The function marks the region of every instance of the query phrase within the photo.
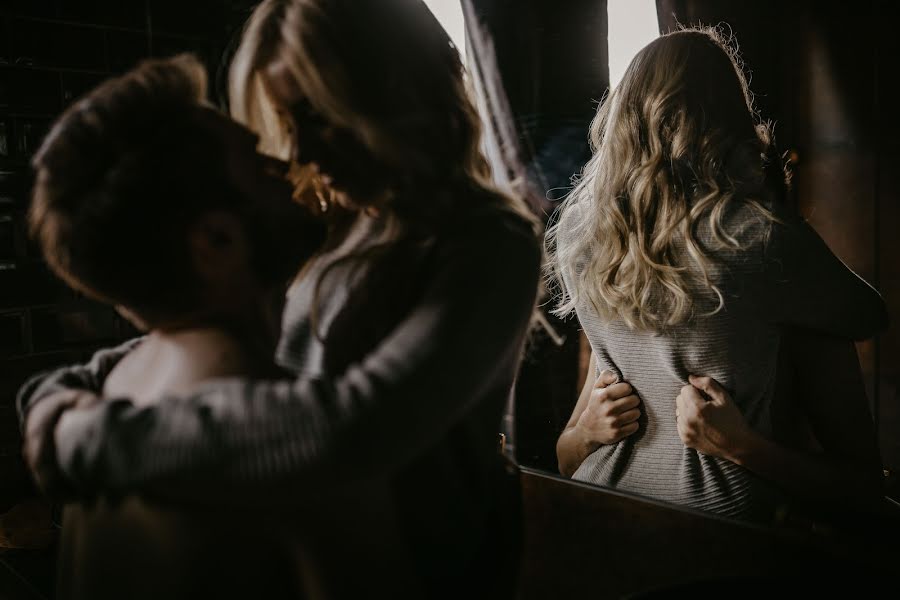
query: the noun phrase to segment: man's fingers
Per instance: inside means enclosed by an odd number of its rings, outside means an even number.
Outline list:
[[[692,386],[703,391],[707,396],[716,401],[723,402],[726,400],[726,394],[724,388],[713,378],[706,376],[689,375],[689,381]]]
[[[71,408],[76,409],[86,409],[95,405],[101,401],[101,397],[89,392],[84,392],[79,394],[76,400],[73,404]]]
[[[65,412],[83,403],[95,402],[99,399],[93,393],[74,391],[63,391],[43,398],[29,410],[25,420],[23,454],[38,486],[46,492],[51,493],[56,489],[61,487],[56,459],[54,434],[58,422]]]
[[[604,388],[611,385],[615,383],[619,380],[618,376],[612,371],[607,369],[603,369],[597,379],[595,383],[595,388]]]
[[[633,391],[630,385],[626,383],[617,383],[605,388],[596,388],[591,392],[590,404],[595,406],[601,404],[606,404],[612,401],[621,399],[631,394]]]
[[[686,444],[688,443],[688,438],[686,425],[685,420],[686,419],[680,418],[676,420],[676,428],[679,436],[683,443]]]
[[[707,390],[714,380],[710,377],[707,376],[689,375],[689,380],[690,384],[704,391],[708,391]]]
[[[618,400],[632,394],[633,390],[630,384],[624,382],[618,383],[609,386],[604,390],[606,399],[609,400]]]
[[[640,405],[640,398],[634,393],[623,398],[610,401],[611,405],[610,414],[621,414],[637,407]]]
[[[638,409],[633,409],[622,413],[618,416],[617,421],[621,424],[629,424],[638,420],[642,412]]]
[[[78,392],[66,391],[50,395],[42,399],[29,410],[25,419],[25,431],[26,439],[31,435],[41,432],[59,419],[61,413],[75,405],[79,397]]]
[[[623,426],[619,431],[619,435],[617,437],[617,441],[622,439],[636,432],[639,428],[639,423],[636,421]]]
[[[706,403],[707,401],[703,396],[698,389],[691,385],[687,385],[682,388],[680,393],[676,400],[676,404],[680,403],[682,407],[694,406],[698,407]]]

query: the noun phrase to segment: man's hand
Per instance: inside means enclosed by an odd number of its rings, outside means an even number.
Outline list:
[[[71,487],[66,481],[58,466],[55,441],[55,429],[64,412],[71,409],[86,408],[100,401],[100,398],[91,392],[71,390],[65,390],[49,395],[35,404],[28,413],[25,421],[23,455],[38,485],[44,492],[52,497],[65,497],[72,494]]]
[[[604,370],[596,381],[587,406],[580,416],[575,427],[584,443],[593,446],[612,444],[636,432],[639,427],[638,420],[641,413],[639,408],[640,400],[628,383],[616,383],[617,377],[610,371]]]
[[[685,445],[701,453],[736,462],[738,453],[748,446],[754,435],[740,411],[726,391],[717,381],[709,377],[701,377],[690,375],[690,385],[684,386],[676,399],[676,422],[679,435]]]

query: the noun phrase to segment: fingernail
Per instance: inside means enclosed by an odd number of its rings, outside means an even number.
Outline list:
[[[621,382],[620,381],[620,376],[615,372],[609,369],[604,369],[603,374],[610,375],[614,376],[614,381],[612,382],[613,384]]]

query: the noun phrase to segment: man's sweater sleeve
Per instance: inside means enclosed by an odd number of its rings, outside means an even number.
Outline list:
[[[536,239],[522,227],[476,227],[440,250],[421,299],[411,312],[370,354],[336,378],[271,381],[223,380],[207,384],[193,396],[166,398],[154,405],[137,407],[126,401],[114,401],[84,410],[72,410],[63,415],[55,435],[61,469],[84,493],[136,489],[151,490],[160,482],[178,480],[179,486],[168,486],[167,492],[194,497],[225,483],[233,488],[280,481],[300,482],[307,475],[326,473],[330,480],[343,482],[399,468],[436,443],[487,391],[503,382],[517,362],[534,304],[539,276],[540,250]]]
[[[858,340],[869,338],[887,328],[889,319],[885,303],[877,291],[834,255],[822,239],[806,221],[798,217],[786,217],[782,222],[774,225],[773,238],[769,246],[764,280],[757,296],[761,307],[772,322],[797,326],[834,335]]]
[[[70,366],[39,374],[29,379],[18,392],[16,403],[20,426],[24,428],[24,421],[30,409],[42,399],[55,392],[67,390],[84,390],[100,394],[106,378],[119,361],[144,339],[139,337],[112,348],[97,351],[87,364]]]

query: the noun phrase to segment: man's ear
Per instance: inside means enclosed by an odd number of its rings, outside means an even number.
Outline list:
[[[189,248],[194,269],[198,276],[210,283],[225,281],[233,277],[235,273],[247,272],[249,259],[249,245],[244,227],[234,214],[223,211],[213,211],[201,215],[191,227],[188,234]]]

